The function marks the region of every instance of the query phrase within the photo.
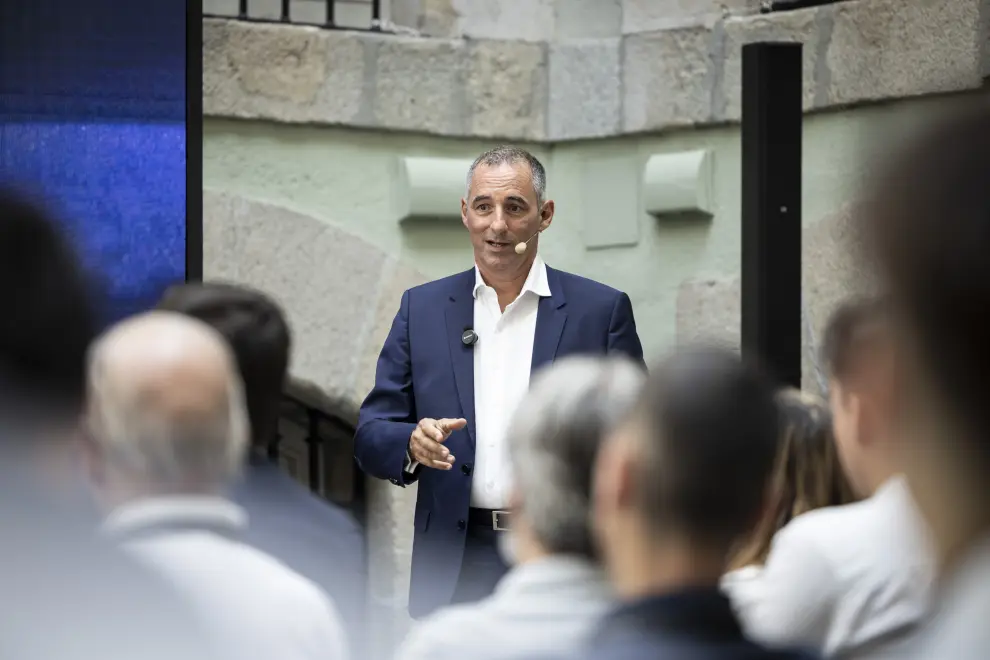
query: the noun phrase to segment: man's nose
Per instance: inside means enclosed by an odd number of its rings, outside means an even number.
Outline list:
[[[490,226],[492,230],[497,233],[501,233],[506,231],[507,227],[501,207],[497,207],[494,212],[492,221]]]

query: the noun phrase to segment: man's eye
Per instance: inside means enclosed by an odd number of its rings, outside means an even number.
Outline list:
[[[490,210],[490,205],[486,204],[480,204],[476,206],[476,210],[479,211],[484,212]]]

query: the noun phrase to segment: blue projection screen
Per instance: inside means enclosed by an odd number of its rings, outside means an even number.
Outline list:
[[[0,182],[41,195],[66,226],[89,266],[108,291],[108,321],[152,305],[165,286],[186,278],[186,6],[182,0],[85,0],[4,0],[0,14]]]

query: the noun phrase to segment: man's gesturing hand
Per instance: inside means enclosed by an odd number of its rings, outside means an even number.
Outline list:
[[[438,419],[425,418],[420,420],[410,437],[409,446],[410,454],[413,460],[424,466],[437,469],[450,470],[456,458],[442,444],[450,435],[452,431],[464,428],[467,423],[465,419]]]

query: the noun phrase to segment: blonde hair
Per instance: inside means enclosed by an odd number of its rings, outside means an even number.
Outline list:
[[[765,563],[774,535],[793,518],[815,509],[852,503],[855,498],[841,467],[832,431],[831,415],[826,402],[820,397],[794,389],[778,392],[777,399],[781,412],[781,433],[776,463],[771,481],[771,501],[764,515],[751,533],[740,542],[730,562],[730,569]]]

